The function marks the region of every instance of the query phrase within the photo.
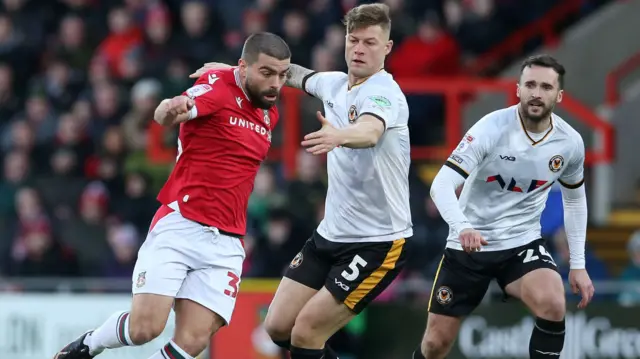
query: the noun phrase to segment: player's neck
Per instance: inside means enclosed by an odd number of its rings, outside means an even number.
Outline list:
[[[350,72],[349,71],[348,76],[349,83],[348,85],[349,89],[362,84],[363,83],[371,77],[377,73],[385,69],[382,67],[377,71],[365,77],[357,77]]]
[[[526,116],[523,113],[521,106],[519,104],[518,109],[518,113],[524,127],[526,131],[533,133],[542,133],[547,131],[551,126],[551,114],[546,118],[540,121],[534,121],[530,119]]]

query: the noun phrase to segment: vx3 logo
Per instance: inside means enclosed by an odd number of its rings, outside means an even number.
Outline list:
[[[502,189],[506,189],[507,191],[523,193],[528,193],[533,191],[543,186],[548,183],[548,181],[538,180],[531,180],[531,181],[526,192],[522,189],[524,188],[519,186],[514,178],[511,178],[508,185],[501,175],[497,174],[492,176],[487,177],[486,181],[487,183],[496,182],[499,184]]]
[[[509,161],[513,162],[517,160],[516,159],[514,156],[503,155],[500,155],[500,159],[503,160]]]

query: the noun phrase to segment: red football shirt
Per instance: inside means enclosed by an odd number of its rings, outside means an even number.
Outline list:
[[[157,198],[162,203],[180,211],[185,218],[208,225],[229,233],[244,235],[246,231],[246,217],[248,201],[254,185],[254,180],[261,164],[266,157],[271,144],[271,131],[278,121],[278,112],[275,105],[268,111],[254,107],[245,94],[240,84],[239,78],[235,69],[211,70],[202,75],[191,88],[182,94],[193,99],[195,103],[192,113],[192,119],[180,125],[176,165]]]

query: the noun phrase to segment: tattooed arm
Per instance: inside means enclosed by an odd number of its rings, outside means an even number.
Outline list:
[[[295,64],[291,64],[287,81],[286,82],[286,86],[300,89],[305,90],[303,87],[306,79],[307,79],[316,72],[301,66]]]

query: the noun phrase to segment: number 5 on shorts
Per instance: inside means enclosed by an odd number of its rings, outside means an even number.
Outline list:
[[[350,273],[346,270],[344,270],[341,274],[343,278],[349,281],[353,281],[357,279],[359,277],[360,273],[360,267],[364,268],[367,264],[367,263],[363,258],[358,255],[355,255],[352,261],[349,265]]]

